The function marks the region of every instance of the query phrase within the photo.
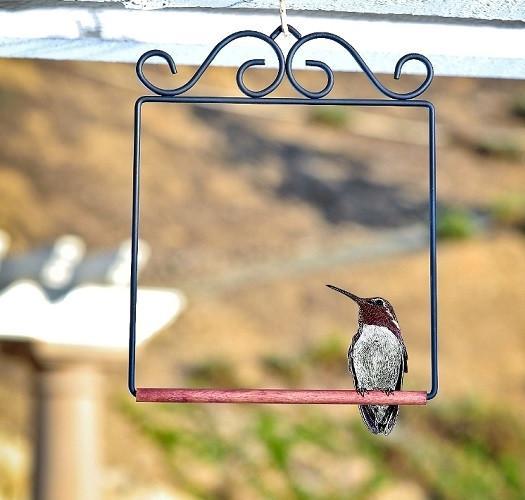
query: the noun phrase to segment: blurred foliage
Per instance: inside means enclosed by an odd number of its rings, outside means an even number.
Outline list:
[[[344,354],[348,349],[348,339],[343,335],[336,333],[331,333],[321,339],[317,342],[313,342],[308,345],[302,355],[304,361],[310,363],[318,369],[330,372],[335,368],[339,370],[341,365],[341,361],[344,360]]]
[[[521,499],[525,497],[525,460],[522,453],[525,448],[525,426],[523,421],[499,408],[486,407],[474,402],[464,401],[453,405],[439,406],[435,409],[430,407],[422,413],[408,415],[407,424],[392,435],[393,439],[379,440],[370,435],[360,426],[354,425],[362,449],[374,462],[376,467],[387,468],[388,474],[413,479],[423,486],[430,498],[454,499],[458,498],[481,499]]]
[[[444,499],[522,499],[525,491],[525,461],[522,455],[525,445],[525,422],[503,410],[467,401],[444,405],[421,408],[404,408],[397,428],[388,438],[371,435],[359,420],[346,418],[348,414],[343,408],[338,416],[321,408],[301,408],[301,412],[287,412],[275,407],[244,407],[242,417],[236,415],[234,432],[227,428],[231,419],[221,422],[212,406],[143,407],[127,403],[121,409],[141,432],[160,448],[173,470],[174,482],[198,498],[241,498],[236,491],[243,491],[246,498],[317,499],[362,499],[407,485],[427,498]],[[192,471],[193,466],[212,474],[213,479],[204,480]]]
[[[303,379],[303,374],[302,365],[294,358],[275,355],[271,355],[263,356],[261,360],[261,364],[263,368],[267,373],[283,380],[287,385],[296,386]]]
[[[382,483],[366,461],[352,452],[352,431],[343,419],[340,424],[319,410],[305,407],[299,412],[288,412],[278,407],[245,406],[235,419],[228,418],[219,425],[221,418],[213,406],[142,407],[126,401],[121,406],[121,410],[140,432],[159,448],[173,472],[172,477],[179,490],[183,490],[198,498],[236,498],[329,499],[349,498],[364,499]],[[228,424],[235,424],[233,432]]]
[[[342,129],[348,124],[349,118],[348,110],[341,106],[316,106],[311,111],[309,117],[309,121],[314,124],[328,127],[336,129]]]
[[[525,119],[525,93],[522,93],[515,96],[511,105],[511,110],[512,114],[522,119]]]
[[[120,406],[121,413],[159,450],[171,472],[174,487],[197,498],[323,500],[384,498],[481,499],[523,499],[525,490],[525,422],[504,408],[471,401],[438,402],[425,408],[402,408],[399,424],[389,437],[372,436],[361,423],[356,407],[340,407],[335,411],[316,406],[208,405],[137,405],[125,399]],[[344,342],[342,336],[333,333],[317,341],[312,341],[294,357],[265,356],[260,359],[261,367],[284,385],[318,375],[321,365],[326,369],[339,365]],[[217,384],[216,371],[223,372],[228,361],[217,359],[205,369],[199,364],[198,377],[209,376]]]
[[[525,232],[525,193],[515,193],[502,196],[494,202],[491,208],[491,214],[494,220],[495,221],[503,225],[513,227]]]
[[[440,212],[437,225],[437,235],[439,239],[466,239],[470,237],[475,233],[476,229],[473,216],[474,215],[467,210],[458,208],[450,208]]]
[[[11,89],[0,86],[0,112],[5,112],[8,110],[11,112],[19,106],[20,106],[20,101],[23,99],[21,95]]]
[[[520,161],[524,155],[523,149],[518,141],[512,137],[508,136],[501,136],[499,137],[492,137],[479,140],[475,145],[475,149],[480,155],[498,159],[501,159],[509,161]]]
[[[227,360],[217,358],[215,359],[210,359],[206,361],[189,365],[184,368],[184,373],[189,383],[196,386],[237,386],[238,383],[232,363]]]
[[[306,344],[303,349],[297,352],[295,356],[287,356],[269,355],[262,357],[261,364],[266,373],[279,379],[288,386],[297,386],[304,382],[307,374],[307,367],[315,366],[317,377],[336,375],[341,374],[341,366],[344,366],[345,360],[345,353],[348,348],[348,340],[345,335],[335,332],[333,332],[319,339],[313,340]]]

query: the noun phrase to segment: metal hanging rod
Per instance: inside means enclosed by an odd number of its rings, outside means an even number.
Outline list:
[[[136,65],[136,73],[143,85],[156,95],[142,96],[135,102],[132,210],[132,252],[130,298],[130,321],[128,383],[129,392],[140,402],[217,403],[329,404],[364,404],[421,405],[434,398],[438,391],[437,272],[436,231],[436,143],[435,110],[431,102],[417,99],[431,84],[433,77],[432,64],[424,55],[414,53],[406,54],[397,61],[394,71],[394,79],[400,79],[404,64],[410,61],[419,61],[425,66],[426,73],[422,83],[412,91],[403,93],[394,92],[381,83],[355,49],[346,40],[332,33],[318,32],[303,36],[292,26],[288,25],[289,32],[296,40],[286,57],[275,40],[284,31],[281,25],[269,35],[260,32],[248,30],[233,33],[217,44],[191,78],[183,85],[170,89],[162,88],[152,83],[144,74],[144,65],[151,57],[159,57],[165,60],[174,75],[177,71],[175,63],[169,54],[161,50],[150,50],[139,58]],[[429,391],[396,391],[389,395],[374,390],[363,395],[351,390],[292,390],[270,389],[200,389],[178,388],[136,388],[136,321],[137,279],[140,203],[141,124],[142,108],[146,103],[175,103],[253,105],[283,105],[389,107],[416,107],[425,109],[428,114],[429,155],[428,160],[429,192],[428,204],[429,226],[430,326],[430,372],[431,382]],[[277,72],[273,81],[262,90],[252,90],[244,82],[245,73],[249,68],[265,66],[265,59],[250,59],[239,66],[236,77],[237,87],[247,97],[219,96],[183,96],[186,92],[193,88],[221,50],[233,41],[243,38],[254,38],[264,41],[270,46],[278,60]],[[324,61],[306,60],[306,66],[319,68],[327,76],[325,85],[322,90],[312,91],[305,88],[294,77],[293,60],[298,50],[306,43],[316,39],[329,40],[343,47],[357,63],[374,88],[385,97],[378,99],[343,99],[326,98],[333,88],[335,79],[333,71]],[[279,87],[285,75],[291,85],[302,97],[278,98],[267,96]]]

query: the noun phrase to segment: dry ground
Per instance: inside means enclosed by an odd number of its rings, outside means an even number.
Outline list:
[[[426,178],[425,114],[347,109],[343,123],[332,127],[315,120],[310,110],[152,106],[145,113],[142,237],[153,246],[153,258],[143,277],[143,283],[180,287],[188,293],[189,307],[177,323],[150,343],[140,356],[139,380],[142,385],[219,384],[266,386],[348,387],[351,382],[345,371],[345,349],[357,321],[353,305],[323,287],[329,281],[365,295],[385,295],[395,304],[411,357],[407,388],[420,389],[428,385],[427,254],[421,250],[359,262],[328,259],[341,248],[363,247],[385,235],[425,223]],[[91,249],[111,247],[129,234],[132,103],[141,92],[130,65],[2,61],[0,89],[0,226],[13,237],[13,252],[39,246],[68,231],[83,236]],[[321,450],[308,441],[293,451],[289,469],[267,459],[261,443],[272,443],[274,426],[306,421],[352,422],[356,409],[299,410],[291,407],[267,414],[241,408],[222,408],[211,411],[149,409],[143,414],[126,405],[123,372],[110,376],[112,400],[107,422],[108,497],[131,498],[149,498],[152,483],[193,496],[233,498],[305,498],[300,487],[306,485],[313,498],[346,498],[343,493],[372,477],[370,460],[360,454]],[[440,332],[441,394],[434,407],[466,399],[518,408],[524,403],[525,304],[525,239],[517,233],[492,231],[467,241],[444,243],[440,249]],[[486,139],[508,140],[524,151],[523,123],[511,113],[513,100],[524,90],[520,83],[437,78],[427,97],[437,105],[439,121],[439,194],[441,207],[462,206],[484,217],[495,199],[523,191],[525,176],[523,156],[481,155],[475,149]],[[0,394],[2,434],[18,436],[25,454],[31,433],[29,371],[17,362],[3,356]],[[198,456],[187,451],[198,446],[166,445],[158,431],[168,421],[215,442]],[[387,490],[392,498],[423,497],[430,487],[405,476],[396,477]],[[357,75],[339,75],[336,96],[372,96],[374,91]],[[203,93],[232,92],[233,72],[220,70],[202,82]],[[234,441],[236,431],[247,444],[242,456],[216,450]],[[290,272],[293,261],[313,255],[317,264]],[[358,439],[341,430],[332,440]],[[320,82],[312,73],[303,76],[313,87]],[[407,418],[427,409],[402,409]],[[369,491],[386,495],[380,483]],[[235,487],[220,489],[226,478]],[[322,490],[328,484],[335,485],[332,493]],[[268,75],[255,77],[260,86]]]

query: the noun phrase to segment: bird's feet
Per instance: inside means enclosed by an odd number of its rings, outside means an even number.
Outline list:
[[[395,391],[391,389],[387,389],[382,391],[383,392],[388,396],[391,396],[394,392]]]
[[[368,390],[363,388],[358,387],[356,390],[360,395],[362,397],[364,397],[368,392]]]

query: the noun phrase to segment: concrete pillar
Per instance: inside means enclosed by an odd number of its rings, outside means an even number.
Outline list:
[[[42,356],[37,354],[36,358],[40,367],[36,383],[36,410],[37,440],[35,462],[34,499],[39,500],[97,500],[101,497],[100,426],[101,375],[95,362],[88,362],[62,355],[58,356]]]

